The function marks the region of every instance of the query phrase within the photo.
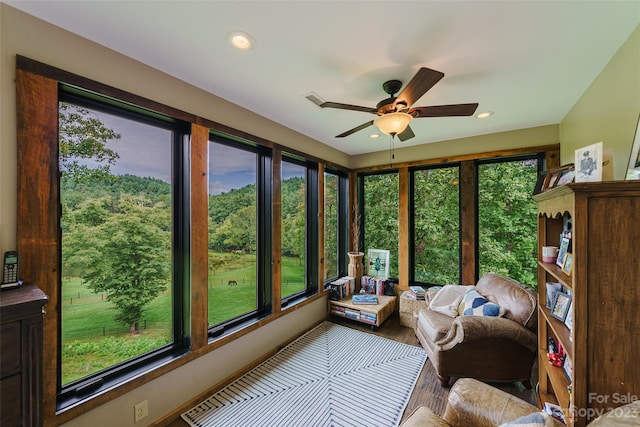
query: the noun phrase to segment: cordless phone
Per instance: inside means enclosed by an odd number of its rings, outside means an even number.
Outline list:
[[[0,286],[2,288],[7,288],[16,287],[20,286],[20,282],[18,278],[18,251],[7,251],[4,255],[4,263],[2,284]]]

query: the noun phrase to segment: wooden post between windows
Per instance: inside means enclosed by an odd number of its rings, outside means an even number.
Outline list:
[[[320,292],[323,288],[325,269],[325,254],[324,241],[325,232],[324,228],[325,222],[325,215],[324,211],[325,203],[324,197],[325,193],[325,178],[324,174],[325,170],[325,165],[322,163],[318,163],[318,215],[317,219],[318,223],[318,249],[319,259],[318,282],[318,289]]]
[[[199,232],[191,234],[191,337],[192,351],[206,345],[208,338],[208,233]],[[209,128],[192,123],[190,154],[191,152],[191,226],[192,230],[208,230],[208,164],[207,149],[209,134]]]
[[[272,227],[272,291],[273,295],[272,308],[272,313],[277,313],[281,311],[282,297],[282,276],[281,263],[282,255],[281,242],[282,220],[282,198],[281,193],[282,187],[281,183],[282,155],[282,151],[274,147],[272,157],[272,216],[273,220]]]
[[[460,163],[460,222],[461,230],[461,275],[460,280],[462,285],[474,285],[476,281],[477,260],[476,257],[476,247],[478,243],[476,240],[476,223],[477,207],[475,199],[475,195],[477,184],[477,178],[475,173],[473,160],[467,160]]]
[[[349,183],[348,187],[349,196],[348,194],[349,204],[348,209],[349,227],[348,225],[349,233],[349,251],[358,251],[359,242],[353,237],[359,235],[359,230],[355,229],[360,223],[356,219],[358,216],[357,183],[358,181],[356,172],[349,172],[348,179]]]
[[[398,246],[398,268],[399,290],[408,290],[409,282],[409,172],[408,167],[403,167],[399,169],[399,191]]]
[[[43,339],[43,405],[42,412],[45,425],[55,417],[58,350],[59,288],[59,260],[58,256],[59,240],[58,232],[59,196],[59,186],[57,149],[58,139],[58,81],[22,70],[16,69],[17,155],[18,198],[17,203],[17,249],[20,255],[20,273],[26,284],[34,284],[50,298],[45,307]]]

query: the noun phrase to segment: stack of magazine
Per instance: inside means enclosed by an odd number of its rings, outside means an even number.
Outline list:
[[[410,286],[408,292],[417,300],[424,300],[425,298],[425,289],[420,286]]]

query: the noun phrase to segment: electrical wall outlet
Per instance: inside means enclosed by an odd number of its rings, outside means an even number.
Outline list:
[[[140,421],[148,416],[148,401],[146,400],[139,403],[134,406],[134,422],[136,423]]]

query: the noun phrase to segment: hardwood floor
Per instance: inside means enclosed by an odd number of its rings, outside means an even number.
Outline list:
[[[442,415],[446,405],[449,389],[443,387],[438,383],[435,371],[431,363],[427,361],[417,381],[404,413],[402,421],[412,413],[418,406],[427,406],[437,414]],[[346,319],[330,316],[328,320],[332,322],[368,333],[372,333],[393,340],[411,345],[419,346],[420,345],[412,329],[400,325],[399,317],[396,312],[378,328],[372,331],[368,325]],[[536,401],[534,390],[526,390],[521,383],[498,383],[492,385],[535,405]],[[168,427],[188,427],[187,423],[178,418],[170,423]],[[534,366],[534,372],[538,371]]]

